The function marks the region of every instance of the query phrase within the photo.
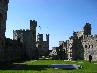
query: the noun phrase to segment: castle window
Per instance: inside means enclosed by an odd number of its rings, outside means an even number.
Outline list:
[[[93,49],[93,44],[92,47]]]
[[[89,47],[90,49],[90,44]]]
[[[85,40],[84,42],[86,42]]]
[[[70,57],[72,57],[72,54],[70,52]]]
[[[87,48],[87,45],[85,45],[85,48]]]
[[[69,49],[72,50],[72,48]]]

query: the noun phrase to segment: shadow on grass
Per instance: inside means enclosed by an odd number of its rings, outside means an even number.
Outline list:
[[[45,70],[48,68],[48,65],[32,65],[20,64],[11,64],[13,65],[4,66],[0,66],[0,70],[34,70],[38,71]]]

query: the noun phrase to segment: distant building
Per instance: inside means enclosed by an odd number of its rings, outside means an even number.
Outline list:
[[[62,41],[59,41],[59,47],[53,47],[52,52],[50,54],[52,57],[52,59],[61,59],[59,60],[67,59],[67,54],[66,49],[67,51],[66,46],[66,42]]]
[[[52,56],[52,59],[60,59],[58,57],[58,53],[59,47],[52,47],[52,52],[50,52],[50,56]]]

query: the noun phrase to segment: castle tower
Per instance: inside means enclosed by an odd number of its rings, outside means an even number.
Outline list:
[[[46,34],[46,39],[49,43],[49,34]]]
[[[30,20],[30,30],[32,34],[32,43],[35,44],[36,44],[36,33],[37,21],[33,20],[34,21]],[[34,48],[36,47],[34,46],[33,46]]]
[[[37,25],[37,21],[33,20],[34,21],[30,20],[30,30],[36,30]]]
[[[86,25],[84,27],[84,35],[91,35],[91,24],[90,23],[86,23]]]
[[[47,45],[48,49],[49,49],[49,34],[46,34],[46,39],[47,43],[48,47]]]
[[[3,48],[4,46],[4,40],[5,36],[6,26],[7,14],[8,6],[9,0],[0,0],[0,48]]]
[[[30,27],[31,37],[30,42],[31,40],[31,45],[32,45],[30,50],[29,53],[30,54],[29,58],[34,58],[36,53],[35,51],[37,51],[36,44],[36,33],[37,21],[33,20],[34,21],[30,20]],[[32,52],[33,52],[33,53],[32,54]]]

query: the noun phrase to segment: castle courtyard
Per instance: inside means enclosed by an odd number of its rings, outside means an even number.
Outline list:
[[[97,64],[97,62],[94,62],[90,63],[87,61],[81,61],[83,60],[75,61],[71,61],[57,60],[32,60],[28,61],[20,63],[15,63],[9,66],[2,67],[2,69],[0,66],[0,73],[97,73],[97,68],[96,70]],[[80,69],[67,70],[65,69],[51,68],[50,68],[47,66],[51,64],[77,64],[82,66],[82,68]]]

